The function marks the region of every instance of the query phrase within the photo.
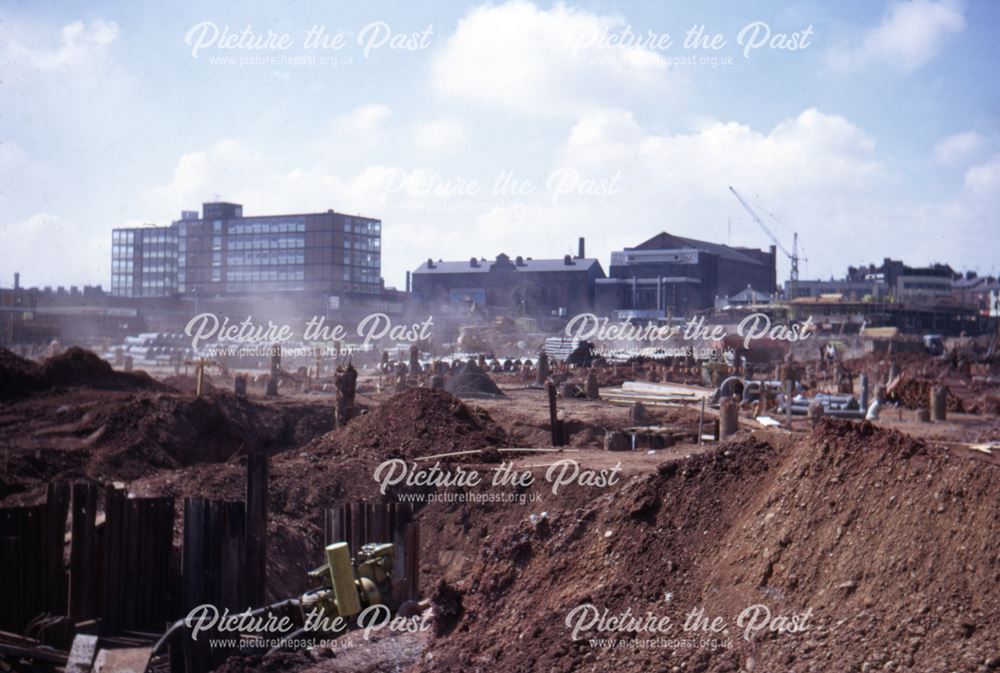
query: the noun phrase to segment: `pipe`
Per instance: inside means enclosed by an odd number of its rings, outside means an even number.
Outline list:
[[[156,654],[166,645],[176,632],[186,627],[185,619],[179,619],[171,625],[155,644],[150,652],[150,657]],[[272,610],[279,610],[288,607],[296,607],[300,606],[300,600],[296,598],[290,598],[249,612],[250,616],[258,616]]]

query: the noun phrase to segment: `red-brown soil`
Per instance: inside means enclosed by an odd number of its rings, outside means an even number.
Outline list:
[[[390,458],[414,458],[456,451],[465,451],[508,446],[508,435],[482,408],[467,405],[446,391],[427,388],[412,388],[387,399],[371,412],[353,420],[341,431],[329,434],[303,449],[321,456],[325,459],[356,457],[377,463]]]
[[[864,423],[825,420],[810,433],[746,432],[721,445],[680,444],[661,451],[598,453],[604,430],[630,426],[627,408],[575,398],[558,403],[572,434],[568,452],[501,456],[539,474],[552,461],[567,456],[600,468],[622,461],[622,481],[608,488],[570,487],[554,496],[541,480],[523,492],[543,496],[535,502],[478,504],[438,501],[421,508],[421,589],[443,615],[436,634],[380,638],[345,652],[232,660],[226,670],[593,671],[982,671],[1000,666],[1000,536],[996,535],[1000,496],[996,459],[961,450]],[[143,388],[103,389],[99,383],[35,388],[0,406],[0,442],[10,455],[0,485],[4,505],[37,501],[51,480],[123,480],[136,495],[197,495],[238,501],[244,497],[246,448],[257,445],[272,450],[269,511],[268,596],[274,600],[296,595],[307,587],[306,571],[322,563],[322,511],[344,501],[393,499],[399,492],[379,495],[372,468],[389,457],[410,460],[451,451],[548,446],[547,409],[544,391],[511,387],[507,398],[466,404],[444,391],[414,389],[365,403],[371,410],[332,433],[332,395],[245,400],[221,392],[201,398]],[[605,648],[584,639],[574,642],[565,624],[567,611],[586,601],[611,611],[673,616],[678,621],[696,605],[733,623],[736,612],[758,602],[781,614],[812,608],[811,629],[801,634],[760,634],[749,643],[731,625],[727,649]],[[650,409],[651,421],[688,432],[697,428],[697,411],[676,408]],[[954,422],[927,426],[974,436],[996,436],[991,419],[965,416]],[[0,353],[0,367],[38,381],[40,368]]]
[[[602,671],[873,670],[908,670],[976,670],[999,655],[997,635],[1000,539],[994,534],[1000,501],[996,469],[870,425],[826,420],[809,438],[779,449],[753,439],[725,445],[715,452],[666,465],[639,486],[607,493],[578,509],[551,513],[546,526],[512,525],[490,536],[469,576],[460,584],[464,615],[450,634],[434,642],[418,670]],[[667,614],[680,618],[695,605],[734,624],[735,613],[752,604],[763,603],[786,614],[813,607],[812,628],[803,634],[769,634],[745,643],[731,627],[732,649],[596,649],[585,639],[573,643],[563,620],[572,607],[587,602],[619,612]]]
[[[0,347],[0,402],[15,400],[31,394],[51,389],[62,389],[83,387],[101,390],[169,390],[166,386],[156,381],[144,372],[137,371],[128,373],[115,371],[111,365],[92,352],[78,347],[71,347],[61,354],[48,358],[41,365],[16,355],[7,349]]]

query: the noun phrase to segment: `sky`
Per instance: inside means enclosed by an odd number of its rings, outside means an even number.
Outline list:
[[[1000,80],[996,77],[1000,4],[986,0],[686,2],[338,2],[2,2],[0,6],[0,285],[8,287],[19,270],[24,286],[110,284],[111,228],[168,223],[207,200],[242,202],[246,215],[334,210],[379,218],[384,223],[382,272],[387,286],[403,287],[405,273],[425,260],[524,255],[539,258],[574,253],[579,236],[607,270],[611,251],[638,244],[659,232],[765,249],[772,241],[728,190],[730,184],[746,198],[781,245],[790,251],[797,231],[803,278],[842,276],[848,266],[900,259],[912,265],[940,262],[982,274],[1000,274]],[[780,257],[778,277],[787,278],[788,259]]]

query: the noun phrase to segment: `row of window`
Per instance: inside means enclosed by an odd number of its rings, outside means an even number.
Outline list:
[[[369,250],[376,251],[380,250],[380,238],[359,236],[345,236],[344,248],[352,248],[356,250]]]
[[[304,281],[304,270],[293,270],[281,271],[273,270],[271,271],[227,271],[225,279],[229,282],[262,281]]]
[[[176,265],[168,263],[169,264],[159,264],[143,265],[142,272],[143,275],[160,273],[161,274],[167,273],[170,274],[176,273],[177,269]]]
[[[260,251],[251,251],[240,254],[229,254],[227,257],[228,266],[232,267],[237,266],[302,265],[305,261],[305,256],[303,252],[295,253],[262,250]]]
[[[344,265],[350,265],[377,268],[380,264],[380,256],[377,254],[370,254],[345,252],[343,257]]]
[[[166,249],[161,247],[151,248],[146,248],[144,247],[142,251],[142,258],[147,259],[158,259],[175,258],[177,257],[177,253],[176,249]]]
[[[280,291],[301,291],[305,290],[303,281],[260,281],[256,282],[235,282],[227,283],[226,292],[257,292]]]
[[[112,240],[113,244],[132,244],[140,241],[147,245],[152,244],[171,244],[177,242],[177,232],[171,228],[165,227],[157,227],[155,228],[141,229],[137,230],[131,229],[114,229],[112,233]]]
[[[381,223],[377,221],[367,220],[361,220],[349,217],[344,217],[344,230],[348,233],[352,232],[366,234],[380,234],[381,228]]]
[[[227,247],[229,251],[240,250],[279,249],[300,248],[305,248],[305,237],[297,235],[278,235],[274,236],[256,236],[252,237],[246,236],[229,237]]]
[[[305,233],[305,222],[304,218],[296,218],[294,219],[262,220],[258,220],[230,223],[228,227],[228,233],[232,235],[255,234]]]
[[[129,244],[127,245],[116,245],[118,244],[112,246],[112,258],[131,259],[134,254],[134,245]]]

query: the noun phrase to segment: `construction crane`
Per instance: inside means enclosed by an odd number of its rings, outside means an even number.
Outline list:
[[[730,185],[729,189],[755,222],[760,226],[778,248],[789,258],[791,266],[789,281],[789,300],[795,297],[799,275],[798,233],[793,231],[793,239],[792,250],[790,253],[744,198]]]

